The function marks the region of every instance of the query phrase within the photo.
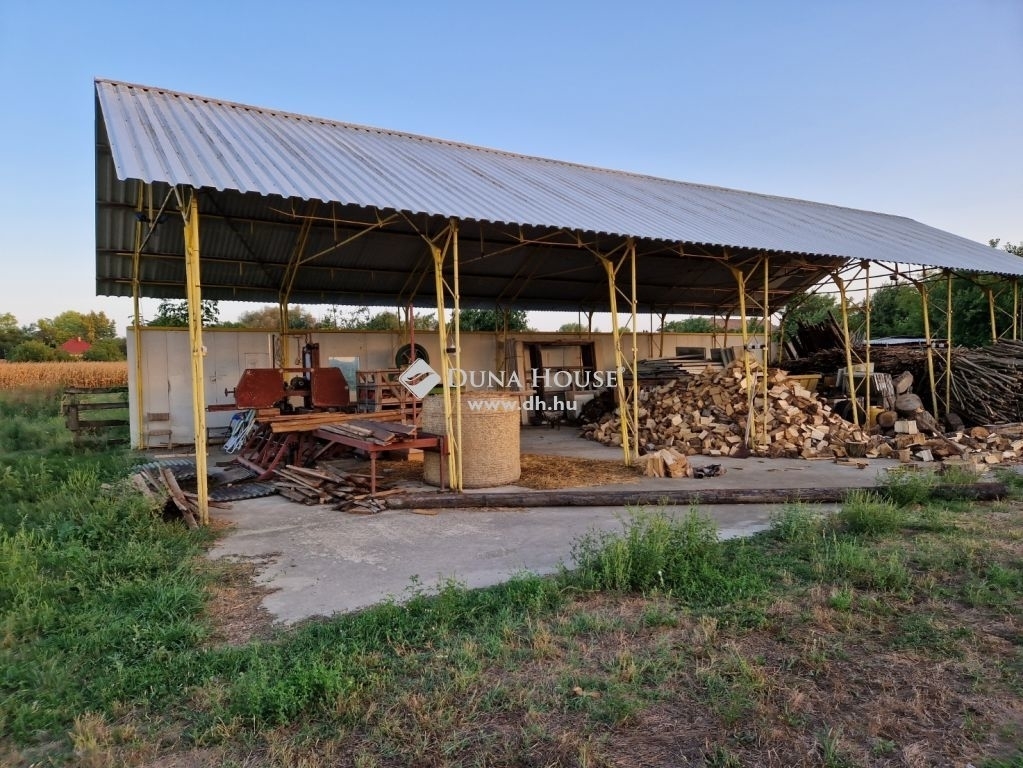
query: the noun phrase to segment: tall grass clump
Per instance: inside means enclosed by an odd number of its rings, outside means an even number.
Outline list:
[[[817,506],[801,503],[791,503],[783,506],[779,512],[772,514],[770,519],[772,535],[779,540],[790,544],[801,545],[806,545],[811,543],[821,535],[828,527],[828,518]]]
[[[900,529],[905,524],[905,516],[896,502],[871,491],[855,490],[846,495],[837,517],[841,525],[849,532],[855,534],[876,535],[890,533]]]
[[[924,472],[893,470],[889,470],[884,481],[880,486],[882,494],[896,505],[902,507],[926,504],[930,499],[934,488],[939,482],[938,476],[932,472]]]
[[[692,511],[677,519],[662,511],[653,512],[637,511],[625,523],[621,536],[605,532],[592,532],[583,536],[573,545],[572,558],[576,568],[573,575],[576,582],[585,589],[646,593],[660,591],[697,604],[721,604],[758,591],[762,586],[761,580],[740,545],[731,545],[727,554],[713,521]]]

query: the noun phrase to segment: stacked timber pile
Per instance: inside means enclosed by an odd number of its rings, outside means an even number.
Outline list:
[[[321,432],[335,434],[356,439],[372,445],[383,446],[390,446],[406,437],[417,437],[417,427],[398,423],[377,423],[362,419],[339,423],[330,424],[319,427]]]
[[[683,373],[698,374],[709,370],[721,370],[722,367],[720,363],[708,361],[702,357],[698,358],[694,356],[673,356],[675,357],[654,358],[639,360],[637,364],[637,377],[642,380],[663,380],[672,379]]]
[[[950,399],[953,409],[957,410],[966,422],[972,424],[987,424],[1023,421],[1023,341],[1002,341],[983,348],[968,350],[953,350]]]
[[[738,456],[747,455],[746,435],[752,435],[755,454],[776,457],[843,457],[848,455],[847,443],[865,444],[869,439],[862,429],[846,421],[797,380],[790,379],[784,370],[768,369],[766,400],[761,375],[756,364],[751,365],[752,374],[748,379],[744,365],[737,361],[724,370],[680,377],[669,382],[642,388],[639,394],[638,443],[645,452],[671,447],[683,455]],[[584,425],[581,435],[608,445],[621,445],[621,420],[616,411],[602,415],[598,421]]]
[[[1023,341],[1004,340],[982,348],[956,348],[951,351],[950,397],[952,410],[969,426],[1023,422]],[[875,371],[895,375],[908,370],[918,383],[928,381],[926,349],[905,347],[871,347],[870,356]],[[845,367],[845,357],[840,348],[820,351],[806,358],[786,363],[790,371],[836,371]],[[939,396],[943,396],[946,367],[944,350],[934,350],[933,357]],[[864,351],[859,349],[856,357],[863,359]]]
[[[866,457],[897,458],[904,462],[941,460],[947,462],[969,464],[973,470],[982,470],[988,465],[1017,460],[1023,455],[1023,425],[1017,424],[986,427],[982,426],[966,427],[956,414],[947,414],[947,421],[955,423],[955,428],[946,432],[936,418],[924,408],[922,399],[912,391],[914,377],[908,370],[893,378],[893,385],[896,395],[892,410],[878,413],[870,429],[884,439],[866,453]]]
[[[385,508],[382,499],[405,491],[394,488],[370,493],[371,475],[338,471],[327,467],[314,469],[291,465],[274,470],[273,484],[280,494],[294,501],[307,505],[334,504],[334,509],[355,514],[377,514]]]
[[[273,433],[312,431],[323,427],[355,422],[361,423],[369,421],[376,422],[400,422],[404,416],[399,410],[374,413],[363,413],[315,412],[284,414],[257,418],[258,423],[269,425]]]

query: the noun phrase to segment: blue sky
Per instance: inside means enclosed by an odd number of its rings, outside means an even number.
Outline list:
[[[0,313],[12,312],[23,325],[68,309],[105,311],[123,329],[131,314],[131,301],[94,295],[93,79],[98,76],[587,164],[899,214],[977,240],[1023,241],[1023,0],[864,0],[672,2],[343,2],[178,2],[159,6],[120,2],[32,3],[0,0],[0,64],[5,74],[6,105],[0,114],[0,219],[3,225]],[[534,325],[545,329],[576,317],[534,315]],[[238,305],[226,305],[223,315],[236,315]]]

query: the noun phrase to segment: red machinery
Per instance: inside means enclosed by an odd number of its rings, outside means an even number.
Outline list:
[[[302,368],[263,368],[245,369],[234,390],[225,390],[225,395],[233,393],[237,409],[257,409],[279,407],[285,412],[294,408],[289,401],[291,397],[302,397],[304,410],[347,409],[351,407],[349,386],[341,370],[335,367],[320,367],[319,362],[319,344],[306,342],[302,350]],[[299,374],[287,380],[282,377],[282,372]]]

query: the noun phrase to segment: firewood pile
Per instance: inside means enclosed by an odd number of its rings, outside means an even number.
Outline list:
[[[291,465],[275,470],[272,482],[280,494],[294,501],[308,505],[333,504],[335,509],[354,514],[377,514],[385,509],[382,499],[398,493],[403,493],[405,489],[395,488],[371,492],[371,475],[362,473],[342,472],[329,467],[309,468]]]
[[[982,348],[954,348],[951,353],[951,407],[968,426],[1023,422],[1023,341],[1004,340]],[[925,349],[904,347],[872,347],[870,354],[874,370],[895,375],[908,370],[918,383],[927,381],[927,354]],[[845,357],[840,348],[817,352],[805,358],[785,363],[790,372],[835,371],[845,367]],[[943,350],[936,350],[933,355],[939,394],[944,395],[945,355]],[[856,355],[861,358],[865,355],[861,348]]]
[[[649,477],[694,478],[716,477],[725,474],[725,469],[719,464],[712,464],[700,466],[693,466],[686,455],[673,448],[663,448],[657,451],[644,455],[642,467],[644,475]]]
[[[680,376],[670,382],[648,386],[640,390],[638,446],[644,455],[644,473],[657,477],[690,477],[693,468],[679,458],[696,455],[741,457],[753,453],[760,456],[817,459],[896,458],[905,463],[938,461],[967,464],[979,471],[989,465],[1020,460],[1023,455],[1023,424],[966,427],[961,420],[949,431],[925,408],[923,399],[914,392],[914,375],[906,370],[893,377],[882,373],[891,392],[891,410],[871,409],[871,424],[859,428],[801,384],[806,379],[775,369],[768,369],[766,421],[762,378],[755,364],[750,383],[740,362],[722,371]],[[608,445],[621,446],[621,421],[617,410],[607,410],[582,426],[581,435]],[[861,410],[860,419],[866,423],[868,415]],[[996,392],[990,398],[1005,397]]]
[[[893,387],[896,395],[892,409],[877,414],[870,429],[876,436],[866,457],[897,458],[904,462],[940,460],[970,464],[974,470],[982,470],[984,466],[1019,459],[1023,454],[1023,426],[1018,424],[999,427],[974,426],[968,429],[956,414],[947,414],[947,421],[955,423],[955,428],[945,432],[942,425],[924,406],[922,399],[912,391],[914,378],[908,370],[893,378]]]
[[[795,378],[778,369],[768,369],[766,400],[759,365],[751,365],[752,376],[748,379],[744,365],[737,361],[724,370],[681,376],[669,382],[641,388],[639,396],[638,444],[647,453],[669,447],[682,455],[747,456],[747,434],[751,435],[754,454],[773,457],[845,457],[848,443],[860,444],[869,441],[866,433],[840,416]],[[602,415],[598,421],[583,425],[582,436],[609,445],[621,445],[621,421],[616,411]]]

